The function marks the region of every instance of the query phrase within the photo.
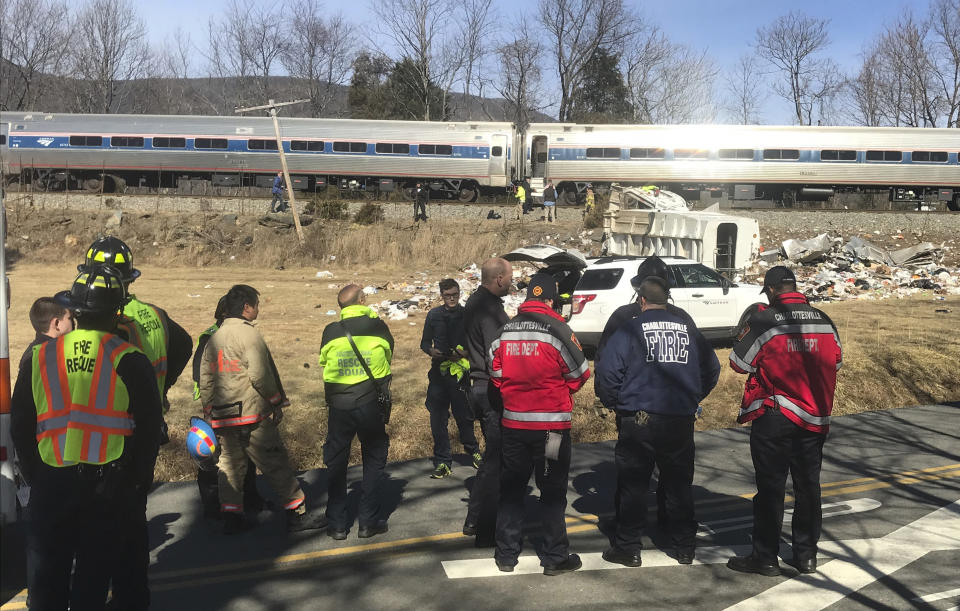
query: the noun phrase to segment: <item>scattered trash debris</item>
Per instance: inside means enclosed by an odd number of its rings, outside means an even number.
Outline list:
[[[319,271],[317,272],[315,277],[323,279],[327,279],[335,277],[333,273],[327,270],[322,270],[324,271]]]
[[[328,310],[326,313],[327,316],[335,316],[337,315],[337,311],[335,310]]]
[[[376,294],[379,290],[375,287],[371,286],[367,286],[363,288],[363,293],[367,295]]]

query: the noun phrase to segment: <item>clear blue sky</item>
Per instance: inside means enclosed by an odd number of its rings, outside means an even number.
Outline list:
[[[793,9],[801,8],[807,15],[831,19],[831,56],[845,71],[853,71],[859,62],[859,55],[864,45],[908,7],[921,14],[927,10],[927,0],[806,0],[802,5],[775,0],[660,0],[653,2],[626,1],[650,21],[660,25],[673,41],[707,49],[714,62],[723,70],[732,66],[741,54],[749,51],[757,29]],[[196,44],[206,45],[206,25],[210,17],[219,15],[228,6],[228,0],[133,0],[147,24],[152,43],[159,44],[178,27],[189,33]],[[354,23],[366,23],[368,29],[376,18],[371,12],[367,0],[330,0],[323,5],[329,12],[341,12]],[[503,27],[510,27],[521,11],[529,15],[536,11],[537,0],[494,0]],[[763,111],[766,123],[790,123],[790,107],[779,99],[769,99]],[[196,57],[195,69],[203,65],[203,57]],[[278,4],[281,0],[260,0],[265,4]]]

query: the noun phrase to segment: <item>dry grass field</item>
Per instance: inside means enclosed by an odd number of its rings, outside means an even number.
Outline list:
[[[257,260],[225,261],[227,255],[184,251],[175,266],[158,266],[138,257],[143,276],[132,287],[139,298],[162,307],[194,336],[210,324],[217,299],[234,283],[250,283],[263,293],[259,328],[272,350],[292,402],[282,426],[295,465],[302,469],[320,467],[327,418],[317,357],[322,328],[335,318],[325,313],[336,308],[336,287],[351,282],[384,287],[389,282],[422,282],[416,272],[428,272],[432,278],[454,273],[459,266],[481,260],[491,252],[504,252],[503,237],[495,227],[478,228],[466,238],[450,228],[398,234],[398,228],[385,225],[358,231],[349,243],[333,236],[315,236],[326,241],[323,254],[337,254],[335,263],[299,267],[287,260],[286,269],[276,269],[284,241],[265,245],[256,251]],[[956,331],[960,324],[960,297],[948,297],[942,302],[931,294],[906,300],[862,301],[824,305],[839,327],[845,351],[845,366],[841,369],[835,414],[844,414],[960,398],[960,376],[956,375],[960,352]],[[391,424],[391,461],[429,456],[432,451],[427,412],[423,404],[429,359],[418,349],[424,314],[389,323],[397,341],[394,363],[395,410]],[[34,335],[26,315],[34,298],[67,288],[75,275],[72,263],[36,263],[21,260],[10,274],[14,302],[10,310],[10,343],[13,362]],[[188,369],[169,395],[173,406],[167,417],[173,441],[162,449],[156,472],[159,480],[175,480],[190,477],[194,470],[183,446],[188,417],[199,413]],[[734,427],[743,378],[725,366],[718,387],[704,403],[704,417],[698,428]],[[612,419],[600,419],[594,415],[592,382],[577,395],[573,432],[577,441],[608,439],[615,435]],[[74,262],[82,246],[46,255]],[[383,290],[373,298],[377,301],[402,297],[399,290]],[[331,269],[335,279],[316,279],[317,269]],[[729,348],[717,348],[717,355],[725,365]],[[443,257],[437,256],[436,243],[444,245]],[[353,461],[360,459],[355,443]],[[521,239],[537,240],[533,233]]]

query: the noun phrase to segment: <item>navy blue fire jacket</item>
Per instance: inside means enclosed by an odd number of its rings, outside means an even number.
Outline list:
[[[713,349],[689,318],[676,315],[666,310],[649,309],[625,324],[613,334],[605,347],[603,359],[596,363],[595,389],[597,395],[606,407],[621,412],[643,412],[676,416],[693,416],[701,400],[707,396],[717,383],[721,367]]]

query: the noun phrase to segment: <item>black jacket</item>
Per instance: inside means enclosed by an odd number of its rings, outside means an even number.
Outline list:
[[[499,337],[499,330],[509,319],[503,307],[502,299],[494,295],[482,285],[469,297],[464,308],[464,327],[467,353],[471,368],[470,379],[490,379],[487,361],[487,352],[493,340]]]
[[[122,456],[119,460],[125,464],[126,477],[130,484],[146,491],[153,479],[154,465],[158,454],[162,405],[156,382],[156,376],[151,363],[142,352],[126,354],[118,363],[117,374],[127,388],[129,402],[128,413],[133,417],[135,428],[132,436],[126,439]],[[11,405],[11,434],[24,477],[28,484],[39,471],[46,470],[60,471],[65,468],[52,467],[44,463],[40,457],[36,437],[36,426],[37,416],[32,387],[32,359],[19,369]]]
[[[432,358],[432,366],[438,367],[440,363],[448,358],[453,350],[459,345],[463,346],[465,341],[464,322],[464,307],[458,304],[455,308],[449,309],[445,306],[439,306],[430,310],[427,315],[423,331],[420,347],[428,356],[432,347],[445,356]]]
[[[167,340],[167,372],[164,392],[170,389],[176,382],[179,376],[190,361],[193,353],[193,340],[183,327],[178,324],[161,308],[154,306],[167,320],[168,335]]]
[[[20,359],[18,371],[23,368],[26,362],[28,367],[32,367],[33,348],[38,345],[39,345],[56,338],[52,338],[46,334],[37,333],[34,339],[25,350]]]

